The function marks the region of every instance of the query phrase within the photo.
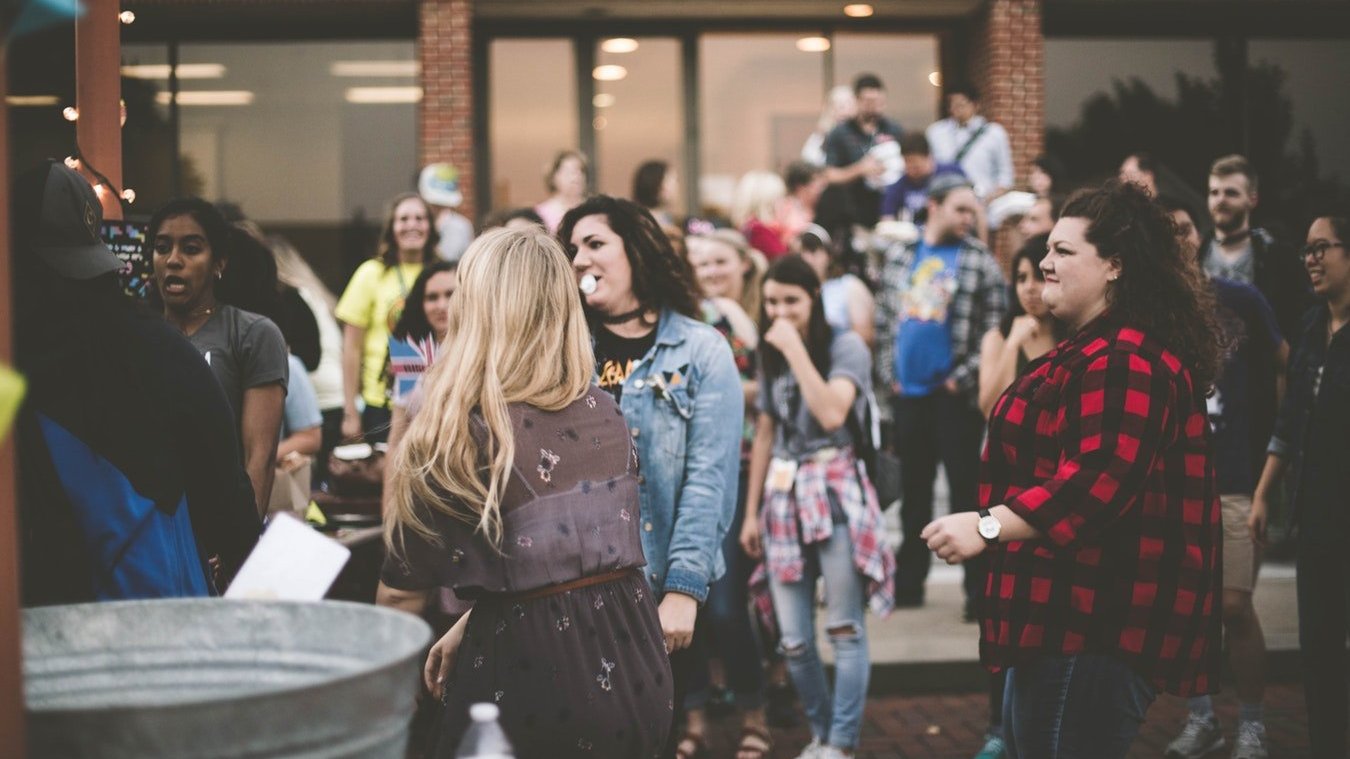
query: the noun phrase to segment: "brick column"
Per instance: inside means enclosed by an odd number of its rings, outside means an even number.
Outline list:
[[[1041,0],[988,0],[972,26],[967,67],[972,82],[980,91],[984,116],[1005,126],[1010,139],[1018,185],[1024,182],[1032,160],[1042,152],[1044,145],[1044,39],[1042,29]]]
[[[479,208],[475,194],[475,155],[473,139],[474,107],[471,30],[473,14],[473,0],[420,0],[418,53],[421,66],[421,81],[424,92],[420,108],[420,149],[421,165],[444,161],[452,163],[460,172],[460,187],[464,200],[458,211],[471,220],[476,220]]]

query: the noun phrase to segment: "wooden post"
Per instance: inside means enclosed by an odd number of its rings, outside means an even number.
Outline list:
[[[115,193],[123,189],[122,165],[120,65],[120,28],[118,0],[85,0],[86,12],[76,23],[76,105],[79,115],[76,125],[77,141],[85,163],[97,169],[115,188],[99,187],[100,179],[84,166],[84,172],[99,192],[105,219],[116,220],[123,218],[121,200]]]
[[[0,439],[0,748],[8,756],[25,757],[23,682],[22,677],[17,508],[13,439],[12,434],[6,439]],[[13,365],[10,263],[9,193],[10,189],[7,108],[4,98],[0,98],[0,230],[0,364]],[[7,90],[6,53],[4,43],[0,39],[0,96]]]

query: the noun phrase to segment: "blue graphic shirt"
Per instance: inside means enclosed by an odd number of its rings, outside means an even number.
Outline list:
[[[910,277],[900,295],[901,318],[895,334],[894,353],[894,373],[904,396],[929,396],[942,385],[952,368],[952,345],[948,323],[949,307],[957,289],[959,244],[932,246],[922,241],[918,246]]]

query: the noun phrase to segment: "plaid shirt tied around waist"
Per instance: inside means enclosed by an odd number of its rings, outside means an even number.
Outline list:
[[[1042,654],[1106,653],[1119,657],[1160,689],[1184,696],[1216,690],[1220,650],[1221,514],[1209,444],[1205,399],[1178,358],[1139,330],[1119,323],[1107,314],[1031,365],[995,404],[983,459],[979,501],[985,508],[1004,503],[1043,534],[1040,540],[1009,542],[992,551],[981,630],[981,660],[994,671]]]
[[[800,547],[829,540],[834,528],[828,493],[833,492],[846,516],[855,567],[869,581],[867,586],[869,605],[873,612],[884,617],[893,609],[895,561],[893,549],[887,545],[882,516],[874,489],[850,448],[826,448],[799,459],[792,491],[777,490],[766,482],[762,512],[766,570],[781,582],[797,582],[803,579],[804,561]]]

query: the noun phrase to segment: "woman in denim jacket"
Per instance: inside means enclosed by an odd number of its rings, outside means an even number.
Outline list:
[[[1346,246],[1350,215],[1342,214],[1317,217],[1299,254],[1320,303],[1308,311],[1290,363],[1287,392],[1279,411],[1265,467],[1254,494],[1249,526],[1256,541],[1264,542],[1270,495],[1291,465],[1293,521],[1298,524],[1297,571],[1300,646],[1312,757],[1346,757],[1346,719],[1350,714],[1346,684],[1350,676],[1350,659],[1345,655],[1350,623],[1350,554],[1344,548],[1350,533],[1350,514],[1346,493],[1350,491],[1350,475],[1345,465],[1350,453],[1350,328],[1350,252]]]
[[[667,646],[672,653],[690,645],[698,605],[706,600],[709,584],[725,571],[719,546],[733,516],[737,493],[740,437],[744,410],[740,379],[726,339],[701,321],[697,290],[687,263],[676,255],[651,213],[628,201],[598,195],[566,213],[558,232],[578,276],[595,344],[599,385],[616,397],[639,453],[642,544],[647,564],[645,576],[660,599],[659,614]],[[676,662],[677,704],[681,674]]]

